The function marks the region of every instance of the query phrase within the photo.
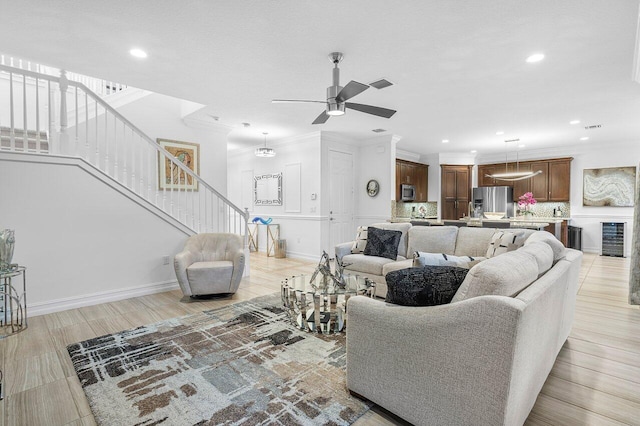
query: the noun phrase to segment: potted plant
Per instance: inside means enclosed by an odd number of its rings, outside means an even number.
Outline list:
[[[538,203],[531,192],[527,192],[518,198],[518,213],[525,217],[533,216],[533,212],[530,207]]]

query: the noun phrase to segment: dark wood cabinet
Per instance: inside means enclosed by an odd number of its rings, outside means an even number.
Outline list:
[[[402,201],[401,190],[401,184],[408,184],[416,186],[416,197],[415,202],[428,202],[428,165],[402,160],[396,160],[396,201]]]
[[[548,165],[549,172],[548,187],[548,201],[568,201],[570,198],[570,176],[571,166],[570,161],[550,161]]]
[[[468,207],[471,197],[471,170],[473,166],[469,165],[441,165],[441,202],[442,206],[441,213],[443,220],[455,220],[467,215]]]
[[[570,181],[571,157],[545,160],[525,161],[517,163],[502,163],[478,165],[478,186],[511,186],[513,190],[514,202],[526,192],[532,192],[535,199],[540,202],[570,201]],[[537,171],[541,170],[540,174],[528,179],[516,181],[501,181],[486,177],[486,175],[508,171]]]
[[[544,202],[548,201],[548,188],[549,170],[547,161],[530,162],[531,170],[535,172],[541,171],[542,173],[533,177],[534,178],[529,179],[530,183],[530,191],[538,202]],[[514,193],[514,198],[518,197],[524,193]]]
[[[563,220],[561,224],[560,233],[560,240],[565,247],[568,245],[568,222],[567,220]],[[545,227],[545,231],[550,232],[550,233],[555,235],[555,228],[556,224],[552,223]]]

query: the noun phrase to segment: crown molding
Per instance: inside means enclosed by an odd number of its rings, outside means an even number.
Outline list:
[[[319,141],[321,137],[321,131],[315,131],[313,132],[296,136],[284,138],[279,140],[269,140],[269,147],[274,148],[283,147],[289,145],[311,142],[315,141]],[[227,158],[232,158],[240,156],[249,153],[253,153],[258,146],[262,146],[262,141],[260,144],[231,151],[228,151]]]
[[[233,126],[226,125],[218,122],[207,120],[194,116],[185,116],[182,120],[185,125],[192,128],[196,128],[212,130],[222,133],[228,134],[233,128]]]
[[[396,158],[402,159],[410,161],[419,162],[421,157],[421,155],[420,154],[404,150],[398,149],[396,147]]]

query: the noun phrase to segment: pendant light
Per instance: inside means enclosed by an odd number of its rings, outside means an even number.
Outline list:
[[[516,149],[516,171],[510,172],[508,170],[508,147],[505,154],[505,172],[501,173],[487,174],[486,177],[492,178],[496,180],[507,181],[517,181],[531,178],[542,173],[542,170],[535,171],[519,171],[518,153]],[[511,140],[505,140],[505,144],[511,143],[515,143],[519,142],[519,139],[513,139]]]
[[[259,147],[255,149],[255,156],[260,157],[273,157],[276,155],[275,150],[266,146],[266,138],[268,134],[267,132],[263,132],[264,138],[264,147]]]

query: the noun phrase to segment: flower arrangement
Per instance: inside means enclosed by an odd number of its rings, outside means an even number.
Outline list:
[[[530,210],[532,205],[535,205],[537,202],[532,193],[531,192],[527,192],[518,198],[518,211],[525,215],[533,215],[533,212]]]

